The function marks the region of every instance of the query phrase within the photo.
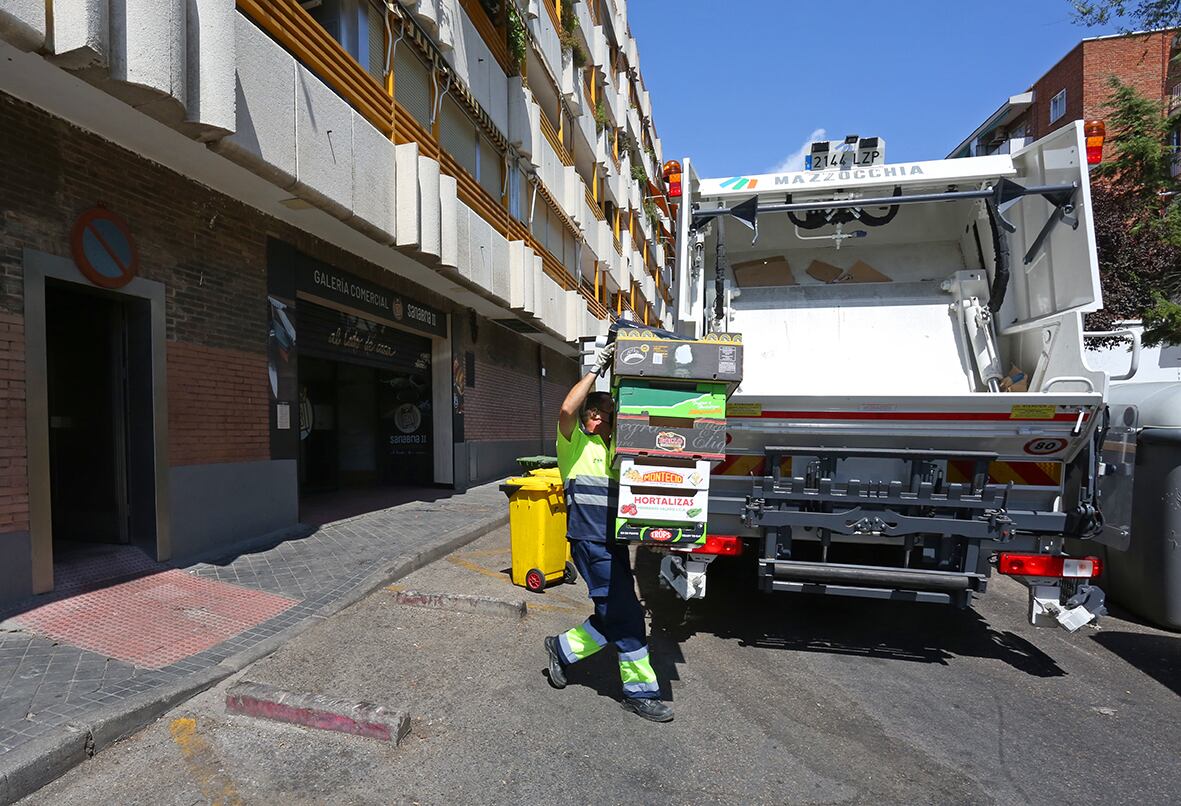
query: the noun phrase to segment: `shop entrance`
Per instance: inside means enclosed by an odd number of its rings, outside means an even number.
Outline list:
[[[145,299],[106,293],[77,284],[45,281],[46,361],[49,425],[49,487],[54,556],[94,544],[139,544],[153,555],[156,547],[150,302]]]
[[[368,489],[398,485],[429,486],[433,484],[433,432],[430,340],[354,316],[304,302],[300,308],[300,349],[298,365],[300,447],[299,460],[301,496],[334,491]]]

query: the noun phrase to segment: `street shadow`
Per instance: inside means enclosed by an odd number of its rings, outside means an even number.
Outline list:
[[[698,632],[738,642],[739,646],[946,665],[959,658],[995,658],[1032,677],[1049,678],[1067,674],[1056,661],[1031,643],[1012,632],[995,630],[974,610],[926,604],[833,597],[819,595],[761,593],[757,588],[757,559],[752,557],[717,558],[710,569],[707,598],[686,603],[659,582],[659,553],[642,551],[637,553],[636,574],[643,601],[650,611],[654,666],[663,681],[676,676],[676,664],[683,661],[678,645]]]
[[[462,494],[448,487],[418,486],[375,486],[306,495],[301,498],[299,504],[299,518],[301,523],[308,526],[317,527],[390,508],[413,503],[436,503]]]
[[[1133,632],[1101,631],[1091,636],[1094,641],[1153,679],[1181,697],[1181,636],[1175,635],[1137,633]]]

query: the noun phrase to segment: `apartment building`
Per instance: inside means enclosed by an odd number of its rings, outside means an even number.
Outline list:
[[[576,339],[604,332],[615,317],[671,326],[672,224],[661,178],[661,150],[623,0],[16,0],[0,5],[0,339],[0,569],[0,601],[53,589],[54,565],[75,545],[133,543],[158,560],[195,558],[298,523],[301,505],[347,490],[393,485],[463,489],[514,470],[513,457],[551,451],[557,406],[578,373]]]
[[[1025,91],[1011,96],[949,154],[949,158],[1005,153],[1010,153],[1075,120],[1103,119],[1107,115],[1106,105],[1110,94],[1109,77],[1113,75],[1135,88],[1144,96],[1165,103],[1171,113],[1181,104],[1181,70],[1176,59],[1181,46],[1178,30],[1174,29],[1083,39]],[[1174,146],[1181,146],[1181,133],[1174,132]]]

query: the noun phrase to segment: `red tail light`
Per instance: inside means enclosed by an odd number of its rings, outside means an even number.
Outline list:
[[[1096,557],[1073,558],[1040,554],[1026,554],[1003,552],[999,554],[997,566],[1000,573],[1015,576],[1049,577],[1056,578],[1094,578],[1102,573],[1102,561]]]
[[[1084,128],[1086,156],[1088,165],[1096,165],[1102,162],[1103,147],[1105,138],[1105,125],[1103,121],[1097,120],[1085,121]]]
[[[707,535],[705,544],[692,550],[692,553],[713,554],[727,556],[734,556],[742,553],[742,542],[737,536],[727,535]]]

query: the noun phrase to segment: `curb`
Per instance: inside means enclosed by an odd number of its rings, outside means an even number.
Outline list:
[[[405,708],[391,709],[368,702],[347,700],[313,693],[295,693],[263,684],[242,681],[234,685],[226,694],[225,705],[228,713],[293,724],[315,729],[333,731],[389,742],[397,747],[410,732],[410,718]]]
[[[312,615],[209,668],[143,693],[107,710],[100,711],[88,721],[67,723],[49,736],[22,744],[0,757],[0,803],[6,806],[26,797],[112,744],[135,733],[175,706],[195,696],[278,649],[296,636],[329,617],[355,604],[386,584],[423,567],[509,522],[506,513],[481,520],[468,529],[442,537],[412,553],[401,555],[386,563],[336,600],[325,605]]]

